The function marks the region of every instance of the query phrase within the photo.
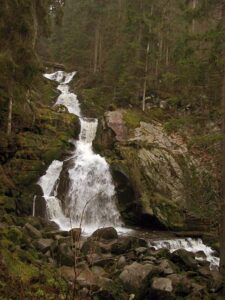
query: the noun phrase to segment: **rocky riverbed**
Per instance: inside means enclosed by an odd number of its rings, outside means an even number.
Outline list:
[[[25,259],[25,265],[33,270],[42,264],[46,268],[53,268],[59,279],[63,281],[70,293],[75,293],[78,299],[137,299],[141,300],[148,299],[219,299],[219,294],[223,287],[222,280],[218,270],[210,270],[210,263],[204,259],[196,259],[194,254],[183,249],[178,249],[172,253],[166,248],[155,250],[149,243],[150,233],[142,237],[137,232],[132,235],[120,236],[113,227],[97,229],[90,237],[82,237],[80,228],[76,228],[69,231],[59,231],[54,223],[37,218],[28,218],[19,224],[10,226],[2,223],[0,227],[1,233],[0,244],[5,246],[2,262],[7,268],[7,259],[3,257],[8,253],[11,257],[16,255]],[[26,276],[26,281],[32,283],[35,277],[30,270]],[[66,299],[61,296],[59,290],[59,299]],[[197,253],[201,256],[204,258],[204,253]],[[4,287],[0,289],[4,292]]]

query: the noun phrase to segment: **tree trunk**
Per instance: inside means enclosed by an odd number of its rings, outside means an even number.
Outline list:
[[[220,210],[221,214],[220,219],[220,271],[225,279],[225,140],[223,140],[222,143],[221,147],[222,161],[221,184],[220,191],[221,189],[221,205]],[[224,116],[225,108],[225,69],[224,72],[223,81],[222,85],[221,106],[221,110],[223,118],[222,123],[222,132],[225,136],[225,120]]]
[[[196,22],[194,17],[192,20],[192,33],[195,33],[195,26],[196,28],[195,24]],[[198,0],[192,0],[192,9],[194,10],[196,7],[198,3]]]
[[[166,50],[166,65],[168,68],[169,64],[169,48],[167,45]]]
[[[7,134],[9,135],[11,134],[12,126],[12,109],[13,103],[11,95],[9,99],[8,115],[7,130]]]
[[[95,39],[94,54],[94,67],[93,72],[96,73],[97,71],[98,66],[99,46],[99,22],[96,26],[95,33]]]
[[[220,242],[220,271],[223,277],[224,281],[225,281],[225,141],[224,138],[221,144],[221,162],[222,168],[221,172],[220,193],[220,228],[219,232]],[[221,103],[222,123],[222,133],[225,137],[225,68],[224,66],[223,71],[222,87],[221,92]],[[225,31],[225,1],[222,1],[222,16],[221,23],[223,31]],[[223,51],[221,59],[224,60],[224,53]]]
[[[38,35],[38,23],[37,16],[36,1],[33,1],[33,6],[32,4],[31,10],[33,21],[33,35],[32,46],[34,50],[36,46],[36,43]]]
[[[145,70],[144,84],[143,89],[142,105],[142,110],[145,111],[146,97],[146,93],[147,81],[148,65],[148,58],[150,46],[150,43],[149,40],[147,46],[146,51],[146,55]]]

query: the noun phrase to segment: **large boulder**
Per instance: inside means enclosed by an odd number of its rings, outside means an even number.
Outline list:
[[[198,262],[195,259],[195,255],[191,252],[187,251],[184,249],[179,249],[175,251],[172,254],[171,260],[175,263],[180,266],[181,269],[186,270],[197,270],[198,266]]]
[[[101,228],[96,230],[92,235],[92,237],[97,239],[98,240],[102,239],[107,240],[111,240],[116,239],[118,238],[118,234],[115,228],[111,227],[107,227],[105,228]]]
[[[35,241],[34,245],[35,245],[37,249],[44,253],[45,253],[50,249],[53,242],[53,240],[51,239],[46,239],[40,238],[42,239],[37,239],[39,240]]]
[[[120,237],[116,242],[112,244],[111,251],[114,254],[118,255],[123,254],[129,251],[138,247],[146,247],[147,245],[146,241],[145,240],[134,237],[130,237],[129,236],[125,237]]]
[[[139,263],[135,262],[130,265],[125,267],[119,277],[123,284],[125,290],[130,293],[138,293],[142,286],[144,281],[147,277],[154,269],[155,267],[151,264],[145,264],[143,265]]]
[[[155,277],[154,279],[153,277],[151,288],[149,295],[150,298],[148,299],[163,300],[165,299],[170,300],[175,299],[174,295],[172,294],[173,290],[172,282],[171,279],[167,278],[159,277]]]
[[[28,223],[26,223],[24,227],[25,232],[33,239],[37,239],[42,237],[42,235],[40,231],[35,228],[35,227]]]
[[[154,228],[161,229],[168,228],[180,230],[184,229],[197,230],[205,230],[208,225],[207,220],[201,219],[200,213],[208,196],[214,197],[216,190],[215,180],[212,176],[212,172],[209,172],[201,159],[192,156],[189,152],[187,144],[183,138],[179,135],[167,133],[162,124],[155,122],[148,123],[140,121],[136,122],[138,118],[132,111],[124,111],[111,111],[106,113],[101,127],[98,131],[97,139],[95,143],[98,148],[109,158],[116,187],[118,198],[118,205],[122,215],[127,222],[133,224],[139,224]],[[207,196],[209,190],[214,192]],[[206,217],[209,210],[205,210]],[[213,198],[211,202],[213,206]],[[109,132],[114,134],[109,135]]]

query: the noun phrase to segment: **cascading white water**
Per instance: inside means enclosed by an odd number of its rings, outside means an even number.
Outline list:
[[[180,239],[160,240],[153,241],[149,242],[149,247],[153,247],[157,250],[163,248],[167,248],[171,253],[179,249],[184,249],[193,253],[196,253],[201,251],[204,252],[205,256],[206,256],[206,260],[210,262],[210,267],[211,269],[218,268],[219,264],[219,259],[211,248],[203,243],[203,242],[200,238],[196,239],[190,238],[182,238]],[[198,260],[202,260],[204,258],[196,256],[197,261]]]
[[[70,113],[74,114],[80,117],[80,121],[81,127],[78,141],[73,141],[75,149],[70,158],[70,167],[68,171],[69,175],[69,188],[64,199],[57,199],[57,191],[59,184],[61,171],[65,162],[53,161],[44,175],[40,179],[38,183],[42,188],[46,204],[48,217],[59,225],[61,229],[68,230],[74,227],[82,226],[83,230],[89,233],[100,227],[111,226],[118,227],[122,226],[119,213],[116,207],[115,191],[108,165],[105,159],[99,155],[94,153],[92,147],[92,143],[95,137],[98,123],[97,119],[93,119],[81,117],[80,105],[77,96],[70,91],[68,84],[77,72],[73,72],[68,74],[62,71],[43,75],[48,79],[56,81],[60,83],[57,90],[62,91],[54,105],[64,105]]]

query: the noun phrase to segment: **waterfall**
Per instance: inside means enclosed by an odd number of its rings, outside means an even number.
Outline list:
[[[55,222],[64,230],[68,230],[72,227],[78,227],[81,225],[84,232],[89,233],[100,227],[111,226],[117,227],[120,231],[122,224],[116,205],[116,199],[114,187],[108,164],[104,158],[94,152],[92,148],[92,143],[96,135],[98,121],[95,119],[82,117],[79,102],[76,94],[70,91],[69,84],[77,72],[67,73],[60,71],[50,74],[43,74],[46,78],[59,82],[58,89],[61,93],[56,101],[55,105],[63,105],[67,108],[69,112],[78,116],[80,120],[81,129],[78,141],[72,141],[75,148],[70,158],[65,161],[53,161],[44,175],[39,179],[38,183],[42,188],[47,209],[47,214],[49,219]],[[64,165],[69,161],[68,173],[69,175],[69,188],[65,192],[65,199],[59,199],[58,194],[58,189],[60,182]]]
[[[205,254],[205,258],[206,260],[210,262],[210,269],[214,269],[219,267],[219,257],[216,256],[212,248],[211,248],[203,243],[203,242],[200,238],[196,239],[190,238],[181,238],[179,239],[161,240],[151,241],[149,242],[149,246],[154,248],[157,250],[163,248],[167,248],[171,253],[179,249],[185,249],[185,250],[193,253],[196,254],[199,252],[201,252]],[[204,258],[204,257],[200,256],[196,256],[197,261],[198,260],[203,260]]]

